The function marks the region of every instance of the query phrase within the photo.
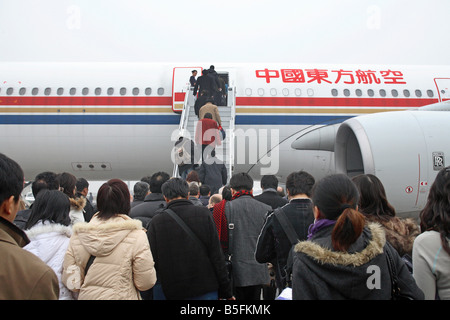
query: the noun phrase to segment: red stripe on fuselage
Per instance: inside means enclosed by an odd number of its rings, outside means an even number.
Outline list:
[[[422,98],[424,99],[418,98],[338,98],[304,97],[299,98],[293,97],[236,97],[236,106],[326,106],[349,107],[347,106],[364,107],[394,106],[403,107],[418,107],[438,102],[438,99]]]
[[[172,97],[163,96],[159,97],[114,97],[82,97],[78,96],[74,97],[73,96],[49,97],[42,96],[36,97],[5,96],[0,96],[0,105],[29,105],[52,106],[105,106],[136,105],[149,106],[153,105],[157,106],[172,105]]]

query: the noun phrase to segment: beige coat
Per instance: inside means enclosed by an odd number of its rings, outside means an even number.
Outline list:
[[[153,259],[147,237],[140,221],[132,219],[125,215],[118,215],[107,220],[100,220],[97,213],[89,223],[79,223],[74,226],[69,246],[64,259],[63,270],[63,283],[71,290],[79,293],[79,299],[95,300],[93,299],[111,300],[140,299],[139,291],[149,290],[156,283],[156,273]],[[85,278],[84,269],[91,254],[96,257]]]
[[[206,113],[211,113],[212,117],[212,119],[216,121],[220,127],[221,125],[221,120],[219,112],[218,107],[210,102],[209,102],[200,108],[199,113],[199,119],[203,119]]]

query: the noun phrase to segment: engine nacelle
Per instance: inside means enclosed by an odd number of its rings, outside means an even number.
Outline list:
[[[346,174],[352,177],[359,174],[374,174],[380,179],[385,187],[388,199],[395,208],[400,216],[416,216],[426,203],[428,192],[439,170],[449,164],[448,159],[450,152],[450,112],[428,111],[400,111],[396,112],[385,112],[352,118],[342,123],[336,135],[335,152],[335,160],[336,172]]]

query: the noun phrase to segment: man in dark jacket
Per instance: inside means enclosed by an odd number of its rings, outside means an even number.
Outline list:
[[[222,161],[217,158],[215,154],[215,150],[211,150],[211,156],[204,161],[201,165],[198,171],[199,176],[201,183],[209,186],[211,190],[211,194],[217,193],[219,189],[227,183],[227,170],[225,165]]]
[[[21,167],[13,160],[0,153],[0,255],[1,259],[0,268],[0,300],[23,300],[27,299],[38,300],[57,300],[59,297],[59,286],[57,277],[53,270],[40,259],[33,254],[21,248],[30,242],[26,234],[15,225],[13,223],[19,208],[20,193],[22,193],[24,177]]]
[[[255,199],[269,205],[274,209],[284,206],[289,201],[277,194],[278,180],[274,175],[264,175],[261,180],[262,195],[255,196]]]
[[[287,280],[285,270],[289,253],[293,245],[281,225],[279,219],[280,209],[276,210],[268,216],[258,239],[257,248],[255,254],[256,260],[261,263],[266,262],[271,262],[274,266],[276,283],[281,292],[285,288]],[[315,182],[314,178],[307,172],[301,171],[292,173],[287,177],[286,186],[288,195],[290,200],[289,204],[281,207],[289,223],[291,224],[297,235],[297,240],[306,240],[309,226],[314,222],[313,209],[312,203],[310,199],[312,188]]]
[[[158,210],[163,209],[166,203],[162,194],[161,188],[164,183],[170,179],[169,173],[163,172],[155,172],[151,177],[149,181],[150,187],[150,193],[144,198],[144,202],[132,208],[131,208],[129,216],[134,219],[141,220],[144,228],[146,228],[151,219],[152,219]]]
[[[208,70],[204,69],[203,71],[202,69],[202,76],[199,76],[196,83],[194,87],[194,93],[193,91],[194,96],[196,96],[198,91],[202,92],[200,91],[206,90],[211,96],[216,90],[216,86],[212,78],[208,76]]]
[[[154,217],[151,221],[147,232],[157,274],[158,281],[154,288],[154,299],[207,299],[228,298],[232,297],[230,284],[224,258],[215,226],[211,213],[206,207],[195,206],[187,199],[189,188],[187,182],[179,178],[172,178],[161,187],[168,208],[183,221],[199,240],[201,248],[197,243],[178,223],[166,210]]]

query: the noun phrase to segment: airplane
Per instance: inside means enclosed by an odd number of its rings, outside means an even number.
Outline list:
[[[231,110],[232,118],[231,137],[245,142],[231,145],[232,172],[245,171],[257,180],[264,174],[275,174],[281,182],[293,171],[306,170],[318,179],[331,173],[340,172],[353,176],[360,173],[376,174],[384,184],[390,200],[401,216],[415,215],[424,206],[428,191],[438,170],[448,164],[449,142],[450,66],[316,65],[294,63],[218,64],[214,68],[226,84],[226,104],[220,110]],[[195,63],[72,63],[0,62],[0,151],[17,161],[24,170],[26,180],[33,180],[36,174],[44,171],[67,172],[91,180],[106,180],[112,178],[135,180],[158,171],[172,172],[174,166],[171,155],[187,104],[196,101],[188,82],[192,71],[209,67]]]

